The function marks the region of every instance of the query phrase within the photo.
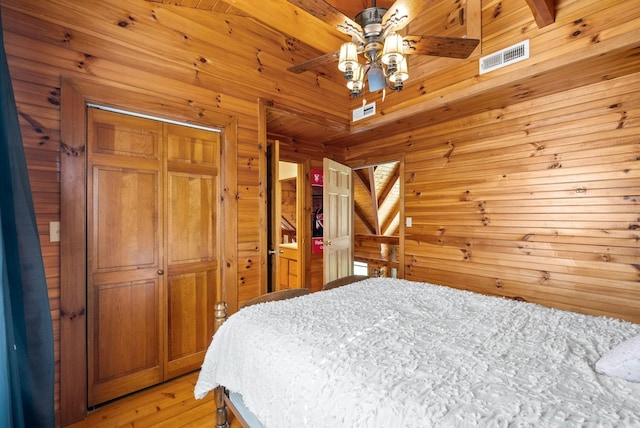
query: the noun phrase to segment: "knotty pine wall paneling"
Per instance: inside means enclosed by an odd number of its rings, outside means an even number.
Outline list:
[[[382,151],[406,154],[405,174],[404,213],[413,220],[413,226],[405,228],[405,273],[407,278],[534,302],[548,306],[640,322],[640,232],[640,77],[638,73],[512,105],[496,110],[446,122],[348,148],[349,162],[359,163]]]
[[[265,285],[264,271],[266,249],[264,163],[258,111],[258,97],[268,97],[283,105],[311,109],[332,117],[340,101],[304,94],[309,84],[302,79],[277,88],[278,76],[268,64],[283,61],[278,55],[285,39],[273,43],[274,34],[241,16],[219,17],[220,25],[193,24],[188,10],[138,0],[134,1],[2,0],[2,20],[6,50],[16,97],[41,239],[54,323],[56,368],[56,410],[61,413],[61,394],[65,394],[60,377],[60,285],[60,244],[48,242],[49,221],[60,221],[60,147],[65,144],[60,138],[60,90],[62,77],[72,81],[81,93],[91,93],[94,101],[127,110],[183,121],[205,124],[215,123],[215,118],[227,115],[236,125],[233,131],[237,140],[237,158],[221,160],[228,174],[233,174],[234,183],[220,192],[236,207],[228,221],[237,226],[237,236],[231,237],[224,245],[234,245],[236,253],[223,262],[222,270],[233,270],[234,283],[224,284],[222,297],[231,302],[230,309],[234,310],[240,300],[257,296]],[[238,56],[236,43],[252,40],[261,53],[262,70],[257,65],[256,51],[247,51],[245,56]],[[234,57],[236,65],[224,68],[220,58]],[[70,423],[77,415],[66,416],[60,423]],[[246,86],[235,84],[229,77],[247,82]]]
[[[590,312],[640,320],[637,285],[638,241],[638,88],[637,61],[626,55],[638,38],[640,6],[636,1],[556,0],[556,23],[538,30],[523,0],[481,0],[483,55],[531,37],[533,59],[479,78],[475,59],[429,73],[415,74],[402,93],[389,94],[375,118],[357,124],[355,131],[383,123],[399,127],[393,138],[364,134],[344,152],[342,147],[295,141],[282,151],[319,169],[325,156],[362,165],[382,152],[406,154],[404,212],[414,218],[414,227],[406,230],[406,276]],[[316,53],[295,40],[278,34],[242,14],[208,12],[136,0],[0,0],[5,46],[15,90],[41,240],[53,316],[57,367],[60,362],[60,244],[48,242],[48,223],[60,219],[60,146],[60,87],[62,78],[69,79],[82,94],[94,94],[95,100],[108,105],[177,120],[208,124],[224,119],[232,128],[238,156],[222,160],[229,185],[220,192],[234,211],[225,221],[238,231],[227,243],[236,249],[222,264],[232,281],[221,291],[234,309],[238,302],[258,294],[266,281],[266,185],[266,134],[260,114],[259,99],[322,117],[333,123],[346,123],[351,105],[341,80],[324,74],[304,73],[294,77],[283,72],[292,56],[312,58]],[[434,117],[420,121],[422,128],[403,133],[403,116],[430,109]],[[321,255],[313,255],[308,277],[312,291],[322,286]],[[60,411],[61,378],[56,372],[56,410]],[[368,94],[368,101],[381,101],[381,94]],[[575,58],[586,53],[584,62]],[[551,79],[550,70],[559,70]]]
[[[629,0],[608,1],[578,0],[555,0],[556,18],[553,24],[539,29],[526,2],[521,0],[481,0],[482,43],[479,54],[447,68],[429,67],[432,59],[415,61],[410,57],[409,68],[410,77],[401,93],[395,93],[382,101],[383,94],[368,94],[367,102],[376,102],[379,114],[372,118],[354,123],[351,130],[367,130],[383,124],[391,126],[403,123],[409,126],[414,124],[406,117],[427,110],[434,113],[424,121],[438,122],[444,118],[463,117],[468,111],[479,112],[552,93],[597,82],[601,79],[618,77],[638,68],[638,61],[633,59],[640,33],[640,2]],[[478,61],[480,57],[491,54],[526,39],[530,40],[530,58],[480,76]],[[352,103],[352,109],[360,106],[358,100]]]

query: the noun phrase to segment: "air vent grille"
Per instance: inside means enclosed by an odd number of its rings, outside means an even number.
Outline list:
[[[375,115],[376,111],[376,106],[375,102],[372,102],[352,111],[352,121],[357,121],[365,118],[371,116]]]
[[[494,70],[520,61],[529,58],[529,41],[528,39],[524,41],[487,56],[480,58],[479,63],[481,75]]]

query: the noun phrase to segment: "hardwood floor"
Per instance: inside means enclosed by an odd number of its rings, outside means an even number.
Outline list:
[[[76,428],[155,427],[163,427],[172,428],[176,427],[210,428],[215,427],[215,408],[212,391],[203,400],[195,400],[193,393],[194,387],[197,380],[198,372],[194,372],[162,384],[114,401],[104,405],[95,410],[90,412],[84,421],[69,426],[66,428]],[[236,421],[231,419],[231,428],[239,428],[242,426]]]

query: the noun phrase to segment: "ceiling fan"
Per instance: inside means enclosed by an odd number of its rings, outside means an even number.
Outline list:
[[[398,0],[388,9],[376,6],[376,0],[372,0],[371,7],[364,9],[352,20],[324,0],[287,0],[291,3],[326,22],[335,24],[338,31],[351,36],[352,41],[343,44],[339,51],[332,52],[288,68],[290,72],[301,73],[322,65],[338,61],[338,67],[344,74],[348,88],[355,99],[362,93],[366,76],[370,92],[388,87],[397,91],[402,90],[404,81],[408,78],[407,55],[428,55],[463,59],[468,57],[480,42],[476,39],[415,35],[400,36],[397,32],[405,27],[411,20],[426,10],[436,0]],[[364,57],[365,62],[362,66],[358,60],[359,53]]]

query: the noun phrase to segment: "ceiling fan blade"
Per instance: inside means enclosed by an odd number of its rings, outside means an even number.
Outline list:
[[[386,24],[389,20],[396,21],[394,31],[397,31],[403,28],[413,19],[419,16],[435,3],[435,0],[396,0],[396,2],[388,9],[383,18],[383,24]]]
[[[302,9],[321,20],[330,25],[336,27],[342,31],[339,26],[361,28],[357,23],[330,4],[322,0],[287,0],[292,4]]]
[[[316,67],[331,63],[337,61],[339,57],[339,51],[334,51],[336,52],[329,53],[304,62],[287,68],[287,70],[297,74],[307,71]]]
[[[456,38],[432,36],[419,36],[409,35],[403,37],[404,43],[404,53],[409,54],[428,55],[461,59],[468,58],[479,43],[479,39]]]

